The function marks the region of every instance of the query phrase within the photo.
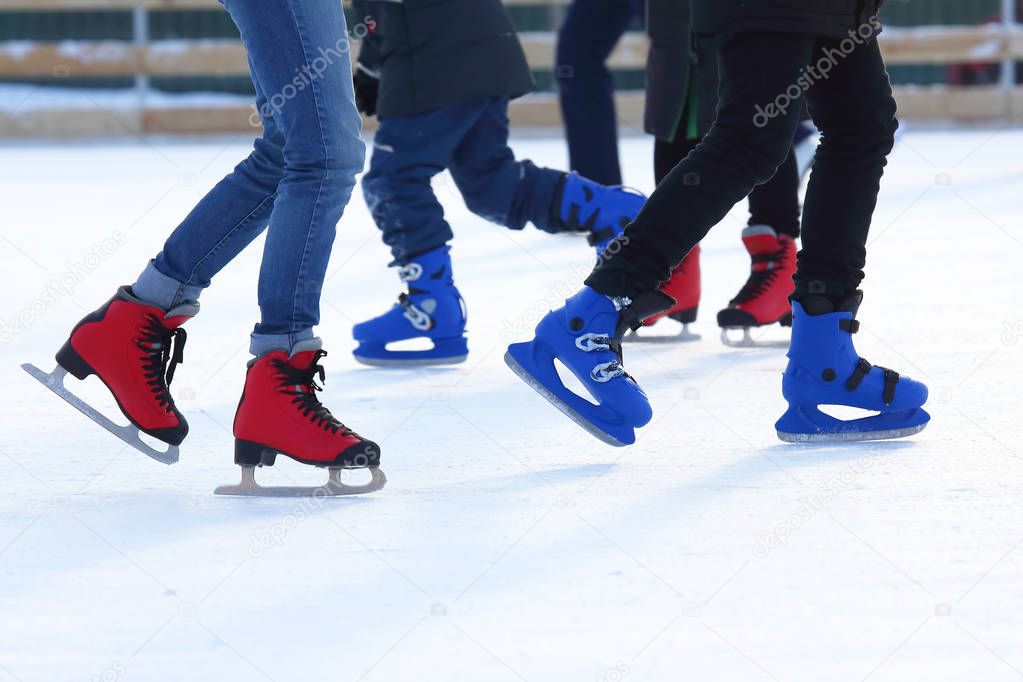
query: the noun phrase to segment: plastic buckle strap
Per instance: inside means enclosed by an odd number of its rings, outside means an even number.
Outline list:
[[[597,365],[591,370],[591,378],[598,383],[606,383],[615,378],[626,374],[624,368],[615,360],[610,362]]]
[[[848,391],[853,391],[857,389],[861,383],[864,377],[868,375],[872,368],[872,365],[867,361],[861,358],[860,357],[853,373],[847,381],[845,386]]]
[[[839,328],[853,335],[858,332],[860,328],[860,322],[854,319],[843,319],[839,320]]]
[[[883,400],[886,405],[890,405],[894,401],[896,388],[897,384],[900,379],[900,375],[892,369],[882,368],[884,373],[884,379]]]
[[[610,345],[611,339],[606,335],[591,333],[587,333],[576,338],[575,343],[576,347],[584,352],[588,352],[610,350]]]
[[[428,314],[412,303],[407,294],[403,293],[399,295],[399,304],[404,310],[403,315],[412,325],[416,329],[422,331],[427,331],[433,328],[433,323],[432,319]]]
[[[399,277],[402,282],[416,281],[423,275],[423,269],[421,264],[413,262],[403,266],[399,270]]]

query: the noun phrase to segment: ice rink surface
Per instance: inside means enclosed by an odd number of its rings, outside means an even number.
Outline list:
[[[193,204],[247,152],[246,139],[0,147],[3,207],[0,237],[3,271],[0,417],[0,681],[127,680],[607,681],[730,680],[1016,680],[1023,676],[1023,276],[1023,130],[954,131],[908,131],[892,159],[872,232],[858,349],[863,357],[929,383],[933,421],[924,433],[906,441],[832,446],[785,446],[774,437],[785,352],[779,349],[733,350],[721,346],[713,318],[745,280],[749,261],[738,238],[746,208],[735,211],[704,242],[704,294],[695,344],[628,346],[625,363],[653,400],[655,420],[629,449],[612,449],[591,438],[517,380],[500,359],[508,342],[527,337],[540,314],[577,289],[592,259],[585,240],[498,228],[468,213],[445,175],[435,184],[455,231],[455,276],[469,307],[470,360],[454,368],[387,371],[360,367],[351,357],[350,326],[390,307],[400,287],[358,190],[341,224],[324,290],[321,334],[330,353],[324,402],[349,425],[381,443],[389,486],[374,496],[313,501],[214,498],[213,487],[236,480],[230,429],[244,374],[261,241],[228,267],[205,296],[172,388],[192,427],[179,464],[168,468],[136,454],[59,400],[17,367],[29,360],[48,368],[74,322],[132,279]],[[651,190],[651,142],[632,136],[622,141],[628,183]],[[555,167],[565,164],[563,142],[553,139],[515,139],[518,154]],[[284,460],[259,476],[263,484],[320,483],[323,473]],[[85,397],[103,397],[92,384],[74,387]]]

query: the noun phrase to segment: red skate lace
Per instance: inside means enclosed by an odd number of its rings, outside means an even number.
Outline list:
[[[315,381],[325,382],[325,369],[317,362],[328,353],[322,350],[317,350],[308,369],[295,368],[281,360],[273,360],[272,364],[279,373],[282,391],[293,395],[292,403],[296,405],[306,417],[316,424],[335,433],[340,431],[342,435],[349,435],[354,433],[332,414],[317,398],[316,393],[324,388]]]
[[[185,330],[181,328],[169,331],[155,314],[147,314],[145,326],[141,335],[136,341],[137,347],[145,353],[141,358],[143,375],[160,406],[172,407],[174,403],[169,390],[177,365],[183,363],[183,351],[187,337]]]

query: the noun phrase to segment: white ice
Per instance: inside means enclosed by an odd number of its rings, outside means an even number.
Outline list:
[[[795,447],[776,440],[782,349],[728,350],[718,341],[714,315],[744,281],[749,262],[738,240],[745,209],[735,211],[704,243],[704,293],[695,345],[628,347],[626,365],[647,389],[657,414],[633,448],[611,449],[587,435],[517,380],[500,359],[508,341],[526,336],[539,314],[577,288],[591,258],[584,240],[500,229],[468,213],[447,177],[435,184],[455,231],[455,275],[469,306],[470,359],[454,368],[391,371],[359,367],[351,357],[350,326],[390,306],[400,286],[358,191],[341,224],[324,290],[322,335],[330,352],[325,402],[350,425],[381,443],[389,486],[377,495],[312,502],[214,498],[213,487],[236,480],[230,428],[245,369],[261,246],[257,243],[221,274],[205,296],[173,388],[192,428],[179,464],[167,468],[127,449],[19,370],[19,362],[47,366],[74,322],[135,276],[193,204],[246,153],[247,140],[140,141],[106,144],[19,144],[0,147],[0,251],[3,267],[0,433],[0,681],[231,680],[503,681],[630,680],[1015,680],[1023,676],[1023,414],[1023,279],[1023,130],[907,132],[888,169],[870,243],[860,354],[930,384],[932,423],[921,435],[901,442]],[[622,143],[628,183],[651,190],[651,143],[631,130]],[[513,145],[520,155],[554,167],[566,162],[561,140],[518,137]],[[286,461],[260,473],[262,483],[321,483],[323,473]],[[98,400],[104,394],[89,384],[77,390]]]

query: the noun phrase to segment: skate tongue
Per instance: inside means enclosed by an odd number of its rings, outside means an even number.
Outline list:
[[[198,314],[200,307],[197,301],[186,302],[166,311],[154,304],[139,298],[135,295],[130,286],[125,285],[118,289],[117,298],[149,308],[159,312],[158,317],[162,315],[162,325],[170,331],[173,331]]]
[[[198,314],[199,310],[199,306],[198,302],[184,303],[169,310],[164,315],[164,326],[171,330],[175,330],[190,319]]]
[[[309,369],[317,359],[317,354],[322,348],[322,341],[318,336],[295,344],[288,360],[288,364],[296,368],[304,370]]]
[[[669,309],[676,304],[676,300],[662,291],[657,290],[636,297],[632,300],[630,305],[621,311],[615,334],[615,340],[620,341],[626,330],[634,331],[640,327],[646,319]]]
[[[742,233],[742,240],[748,252],[751,256],[755,256],[772,254],[778,251],[780,237],[774,229],[766,225],[753,225],[744,229]]]
[[[797,300],[808,315],[813,316],[828,314],[835,312],[835,304],[831,299],[825,296],[806,296]]]
[[[854,318],[862,301],[863,292],[858,290],[840,299],[836,299],[823,295],[812,295],[801,297],[797,299],[805,312],[809,315],[814,316],[839,312],[851,312]]]

